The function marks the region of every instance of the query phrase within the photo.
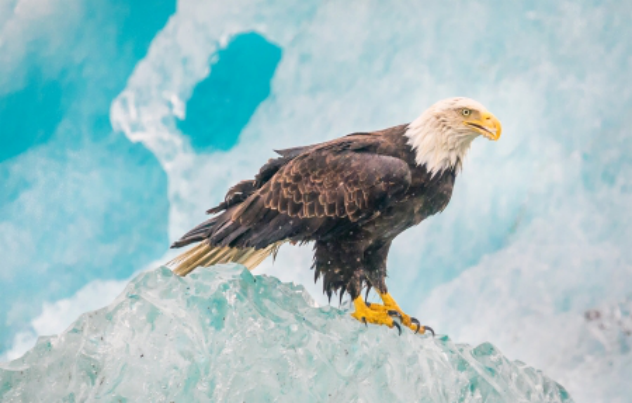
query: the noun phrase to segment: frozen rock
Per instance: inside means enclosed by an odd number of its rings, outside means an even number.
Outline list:
[[[396,330],[375,326],[364,327],[343,311],[329,306],[317,307],[302,287],[283,283],[273,277],[255,276],[240,266],[228,265],[198,270],[188,277],[180,278],[164,267],[139,275],[112,304],[105,308],[82,315],[72,326],[58,336],[41,337],[36,346],[19,359],[0,365],[0,401],[167,401],[185,402],[194,401],[262,402],[267,401],[309,402],[335,401],[392,402],[571,402],[564,388],[537,370],[517,361],[508,360],[491,344],[485,343],[475,347],[455,343],[445,336],[419,336],[406,329],[400,337]]]

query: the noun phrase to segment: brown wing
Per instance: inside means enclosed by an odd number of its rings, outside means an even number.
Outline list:
[[[411,173],[407,164],[400,159],[371,152],[350,140],[316,148],[298,156],[283,166],[259,189],[240,205],[224,214],[230,215],[208,235],[208,239],[213,244],[262,247],[284,239],[308,239],[322,227],[332,228],[372,217],[389,202],[393,201],[405,192],[411,181]]]
[[[209,212],[219,214],[195,227],[171,246],[178,247],[205,240],[211,245],[262,248],[279,241],[288,239],[305,241],[325,236],[333,231],[344,231],[349,225],[371,219],[390,201],[395,201],[411,186],[411,172],[406,161],[397,157],[397,144],[382,136],[383,132],[353,134],[327,143],[279,151],[282,157],[270,160],[261,169],[254,181],[243,181],[230,189],[224,202]],[[400,131],[403,126],[390,129]]]
[[[347,150],[342,151],[322,149],[297,157],[285,166],[265,185],[259,190],[258,194],[265,208],[293,217],[303,218],[318,217],[326,217],[347,218],[352,221],[375,214],[389,197],[393,197],[409,187],[411,178],[410,170],[405,162],[393,157]]]

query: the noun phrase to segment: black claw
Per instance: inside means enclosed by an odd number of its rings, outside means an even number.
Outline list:
[[[371,303],[367,301],[365,301],[366,306],[369,307],[371,306]]]
[[[428,326],[424,326],[424,328],[426,331],[430,331],[431,332],[433,337],[435,337],[435,332],[432,328]]]
[[[390,310],[386,312],[388,313],[388,315],[392,317],[397,317],[401,320],[403,319],[402,316],[403,315],[399,312],[394,310]]]
[[[402,333],[401,327],[397,322],[393,321],[393,325],[396,327],[397,327],[400,337]]]
[[[411,324],[416,324],[417,326],[415,332],[416,335],[419,331],[421,327],[420,323],[416,318],[412,317],[411,318]]]
[[[368,329],[368,324],[365,317],[362,317],[362,321],[365,325]]]

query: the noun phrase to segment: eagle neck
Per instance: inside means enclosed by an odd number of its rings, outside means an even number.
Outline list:
[[[452,170],[456,173],[460,172],[464,160],[475,136],[457,132],[452,129],[445,121],[431,114],[425,113],[408,125],[405,134],[407,138],[407,144],[412,148],[415,158],[415,163],[419,166],[424,166],[433,177],[445,171]]]

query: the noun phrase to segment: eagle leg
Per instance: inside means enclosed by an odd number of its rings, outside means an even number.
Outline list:
[[[384,312],[390,316],[399,318],[402,324],[418,333],[424,334],[428,330],[434,337],[435,333],[434,330],[428,326],[422,326],[417,319],[404,313],[396,302],[389,293],[380,293],[378,290],[378,293],[384,304],[384,305],[369,303],[366,304],[368,309],[377,312]]]
[[[369,308],[361,296],[357,296],[353,301],[355,310],[351,315],[352,317],[365,324],[369,323],[388,326],[390,328],[396,327],[401,335],[401,326],[385,311],[377,311]]]

